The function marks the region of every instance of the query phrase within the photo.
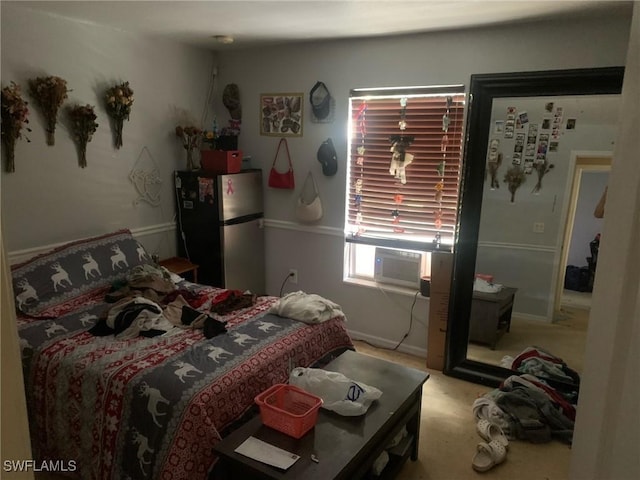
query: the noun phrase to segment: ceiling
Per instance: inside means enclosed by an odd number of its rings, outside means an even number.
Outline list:
[[[632,2],[547,0],[541,1],[517,0],[508,1],[480,0],[470,1],[442,0],[319,0],[275,1],[268,0],[196,1],[23,1],[2,1],[2,6],[9,5],[37,10],[90,23],[109,26],[134,33],[157,36],[192,45],[217,50],[244,48],[288,42],[347,38],[374,37],[484,26],[513,22],[582,16],[627,15],[631,18]],[[233,44],[223,44],[213,39],[215,35],[233,36]]]

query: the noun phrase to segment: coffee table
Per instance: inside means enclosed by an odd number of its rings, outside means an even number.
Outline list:
[[[378,478],[393,478],[409,456],[415,461],[418,455],[422,386],[429,377],[428,373],[348,350],[323,368],[327,370],[339,372],[352,379],[380,389],[383,393],[380,399],[372,404],[365,415],[354,417],[345,417],[324,409],[320,410],[316,426],[302,438],[295,439],[263,425],[259,415],[231,433],[214,447],[220,457],[214,479],[356,479],[368,477],[373,463],[402,428],[406,426],[408,434],[389,456],[389,462]],[[300,456],[296,463],[285,471],[275,468],[234,452],[236,448],[250,436],[254,437]],[[312,460],[312,454],[318,459],[317,463]]]

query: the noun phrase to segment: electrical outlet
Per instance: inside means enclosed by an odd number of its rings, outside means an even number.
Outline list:
[[[289,269],[289,279],[292,284],[297,284],[298,282],[298,273],[297,269]]]
[[[537,222],[533,224],[533,232],[536,233],[544,233],[544,230],[545,224],[541,222]]]

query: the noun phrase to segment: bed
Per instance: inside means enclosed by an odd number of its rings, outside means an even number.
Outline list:
[[[269,310],[280,299],[269,296],[258,297],[250,304],[215,318],[225,322],[226,331],[207,339],[202,329],[176,328],[165,334],[149,337],[139,335],[125,340],[113,335],[96,336],[94,327],[109,314],[114,305],[105,300],[132,270],[152,263],[149,256],[127,229],[102,236],[71,243],[11,268],[14,287],[33,450],[36,461],[53,460],[71,462],[68,475],[85,479],[207,479],[217,459],[212,451],[215,444],[254,411],[254,396],[273,384],[287,382],[289,370],[296,366],[311,366],[353,347],[341,316],[314,325],[271,314]],[[210,312],[217,300],[230,292],[172,277],[177,291],[199,312]]]

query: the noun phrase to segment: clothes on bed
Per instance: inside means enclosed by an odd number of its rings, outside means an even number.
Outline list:
[[[205,337],[210,339],[217,335],[227,332],[224,322],[219,321],[206,314],[191,307],[180,294],[170,303],[164,307],[141,295],[134,297],[126,297],[115,304],[108,311],[105,318],[100,319],[89,331],[92,335],[99,336],[113,335],[119,339],[130,339],[139,335],[149,337],[161,335],[171,332],[174,328],[191,329],[202,329]]]
[[[246,294],[239,290],[227,290],[216,296],[212,303],[211,312],[220,315],[225,315],[240,309],[249,307],[255,304],[256,300],[256,295],[251,293],[246,293]]]
[[[118,339],[122,340],[134,338],[140,335],[145,336],[155,336],[164,334],[174,329],[174,325],[169,322],[162,314],[162,308],[157,304],[152,301],[140,296],[133,298],[126,298],[116,303],[113,307],[109,309],[107,316],[103,321],[99,321],[89,332],[98,336],[104,336],[112,334]]]
[[[345,316],[339,305],[331,301],[316,294],[308,294],[302,291],[298,291],[287,294],[283,297],[271,307],[268,313],[272,313],[284,317],[293,319],[310,324],[321,323],[335,317],[344,319]]]
[[[175,326],[195,328],[202,328],[204,321],[207,316],[206,314],[191,308],[189,304],[180,293],[176,298],[166,305],[163,313],[166,319]],[[188,307],[191,309],[185,314],[184,307]]]
[[[192,308],[182,296],[178,295],[175,300],[168,304],[162,314],[174,325],[182,328],[203,329],[204,336],[209,339],[214,337],[227,331],[224,323],[219,321],[204,313]]]
[[[142,265],[134,268],[127,276],[125,282],[119,282],[113,286],[112,290],[106,295],[105,299],[111,302],[115,302],[128,297],[143,296],[154,302],[159,303],[163,300],[164,296],[176,290],[176,285],[163,267],[158,268],[152,265]]]
[[[204,291],[192,291],[185,288],[178,288],[171,292],[162,299],[165,304],[169,304],[173,301],[180,296],[189,304],[192,308],[197,309],[201,307],[210,300],[209,295]]]

